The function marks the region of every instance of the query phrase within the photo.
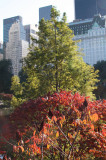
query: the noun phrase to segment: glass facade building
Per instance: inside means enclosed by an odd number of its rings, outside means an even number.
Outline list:
[[[48,5],[50,6],[47,6],[39,8],[39,21],[43,18],[46,20],[50,20],[50,16],[52,7],[52,5]]]
[[[22,17],[20,16],[16,16],[14,17],[8,18],[3,20],[3,43],[7,43],[9,39],[9,32],[10,28],[14,22],[15,23],[17,21],[23,22],[22,21]]]
[[[91,18],[95,15],[97,14],[106,15],[106,0],[75,0],[75,19],[86,19]]]

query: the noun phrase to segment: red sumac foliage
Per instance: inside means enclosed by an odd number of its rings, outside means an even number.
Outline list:
[[[20,147],[23,153],[32,157],[37,157],[41,158],[41,156],[46,157],[46,159],[56,159],[56,158],[64,160],[67,159],[87,159],[91,154],[95,157],[99,157],[103,158],[105,157],[106,133],[105,116],[106,118],[106,100],[90,101],[88,97],[81,96],[80,94],[76,93],[74,95],[70,92],[64,91],[60,91],[59,93],[55,93],[51,95],[49,94],[44,97],[40,97],[37,99],[26,102],[19,107],[15,109],[15,111],[11,114],[10,118],[11,126],[11,136],[17,141],[16,145]],[[17,129],[21,136],[17,138],[16,135]]]

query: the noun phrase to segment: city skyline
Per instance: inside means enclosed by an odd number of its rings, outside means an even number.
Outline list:
[[[3,19],[10,18],[16,16],[21,16],[23,19],[23,23],[24,25],[29,24],[38,24],[39,18],[39,8],[42,7],[50,5],[56,6],[57,10],[59,10],[62,16],[63,12],[66,12],[67,16],[67,21],[70,22],[74,20],[74,0],[51,0],[53,1],[48,0],[44,1],[45,0],[38,0],[40,1],[34,0],[22,0],[24,1],[18,0],[3,0],[0,4],[1,11],[0,18],[0,41],[3,41]]]

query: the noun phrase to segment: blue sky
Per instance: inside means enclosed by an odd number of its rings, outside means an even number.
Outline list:
[[[18,15],[22,16],[23,20],[23,24],[38,24],[39,14],[39,8],[45,6],[50,5],[54,5],[59,10],[61,14],[66,11],[67,17],[68,22],[69,22],[73,21],[74,17],[74,0],[0,0],[0,41],[2,41],[3,33],[3,19],[13,17]]]

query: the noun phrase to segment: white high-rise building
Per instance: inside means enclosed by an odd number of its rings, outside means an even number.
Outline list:
[[[26,37],[24,28],[21,22],[20,21],[16,21],[18,22],[13,23],[9,31],[9,40],[6,45],[6,59],[11,59],[12,63],[13,74],[15,75],[19,75],[18,74],[22,67],[22,63],[21,62],[22,58],[27,56],[28,52],[29,43],[26,41]]]
[[[38,29],[38,25],[32,24],[28,24],[30,25],[24,25],[24,27],[26,34],[26,41],[30,42],[29,43],[30,46],[32,43],[33,43],[31,38],[38,39],[38,34],[37,36]],[[37,45],[35,44],[34,44],[35,46]]]
[[[84,56],[83,57],[84,61],[89,64],[92,65],[96,64],[99,61],[105,60],[106,62],[106,16],[96,15],[92,18],[83,20],[77,20],[70,23],[69,26],[73,31],[75,36],[74,39],[75,40],[79,40],[78,47],[79,45],[79,50],[82,50],[80,51],[86,55]]]

